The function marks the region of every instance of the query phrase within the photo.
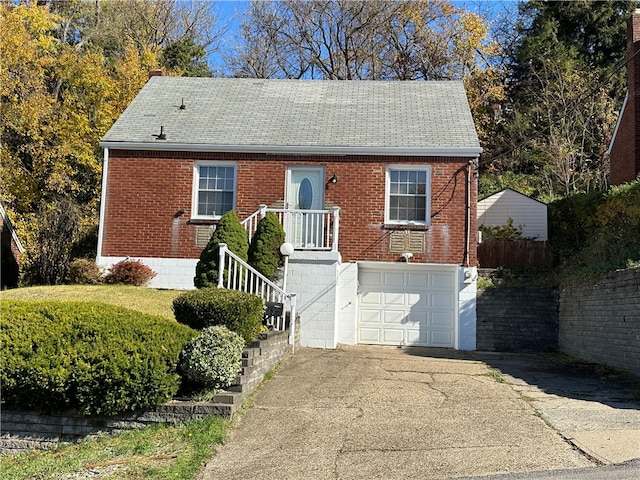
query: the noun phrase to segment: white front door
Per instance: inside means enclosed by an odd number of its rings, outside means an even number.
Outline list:
[[[318,212],[324,208],[324,167],[289,167],[287,174],[287,201],[286,208],[292,210],[285,218],[285,229],[287,240],[297,248],[311,248],[324,246],[324,215]]]
[[[404,265],[404,268],[394,264],[394,267],[364,268],[359,269],[358,343],[367,344],[429,346],[439,347],[454,347],[454,340],[457,298],[454,268],[440,266]]]

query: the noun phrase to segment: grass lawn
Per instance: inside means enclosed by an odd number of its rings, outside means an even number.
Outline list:
[[[138,287],[126,285],[60,285],[58,286],[45,286],[21,288],[2,291],[0,297],[6,299],[31,300],[91,301],[116,305],[149,314],[159,315],[169,319],[174,319],[171,305],[174,298],[184,292],[175,290],[159,290],[143,287]]]
[[[116,435],[102,435],[71,446],[63,446],[51,451],[33,451],[14,456],[0,457],[0,476],[3,480],[100,478],[123,479],[175,479],[192,480],[205,462],[212,456],[214,446],[223,441],[230,426],[230,421],[221,417],[211,416],[204,419],[177,425],[159,425],[140,430],[126,431]],[[0,299],[86,301],[101,302],[121,306],[149,314],[159,315],[170,319],[174,318],[171,308],[172,300],[182,292],[120,285],[87,286],[70,285],[66,286],[31,287],[1,291]]]
[[[155,425],[142,430],[126,431],[116,435],[103,435],[74,445],[62,447],[49,451],[34,451],[11,457],[0,458],[0,476],[4,480],[98,478],[129,480],[145,478],[154,480],[176,479],[189,480],[194,479],[204,462],[212,456],[214,446],[223,442],[231,421],[215,416],[211,416],[201,420],[193,421],[179,425]]]

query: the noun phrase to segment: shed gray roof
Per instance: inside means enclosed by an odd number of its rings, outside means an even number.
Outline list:
[[[101,146],[111,148],[138,148],[174,150],[324,153],[446,155],[477,156],[481,151],[463,84],[457,81],[398,82],[364,81],[317,81],[211,78],[152,77],[104,137]],[[156,139],[162,125],[167,140]]]

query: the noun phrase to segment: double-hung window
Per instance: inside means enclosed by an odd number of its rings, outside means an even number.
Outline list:
[[[194,218],[213,219],[217,219],[228,211],[235,209],[236,191],[236,165],[232,163],[210,162],[196,162],[194,176],[194,197],[193,201],[194,209],[193,214]]]
[[[412,224],[429,225],[430,219],[431,166],[388,166],[386,174],[386,208],[385,223],[396,224]]]

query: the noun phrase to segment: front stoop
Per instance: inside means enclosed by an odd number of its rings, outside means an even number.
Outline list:
[[[86,417],[76,415],[72,412],[44,415],[33,412],[12,411],[4,409],[0,410],[0,422],[2,429],[0,436],[0,454],[13,454],[27,450],[52,448],[61,444],[77,442],[91,435],[104,432],[112,433],[135,428],[142,428],[157,423],[176,423],[203,418],[212,414],[230,417],[241,407],[245,399],[262,381],[266,373],[273,369],[285,356],[291,350],[288,341],[289,331],[272,331],[260,335],[257,341],[245,348],[242,357],[242,370],[234,385],[215,395],[211,402],[197,402],[185,399],[176,399],[157,407],[153,410],[114,417]]]

